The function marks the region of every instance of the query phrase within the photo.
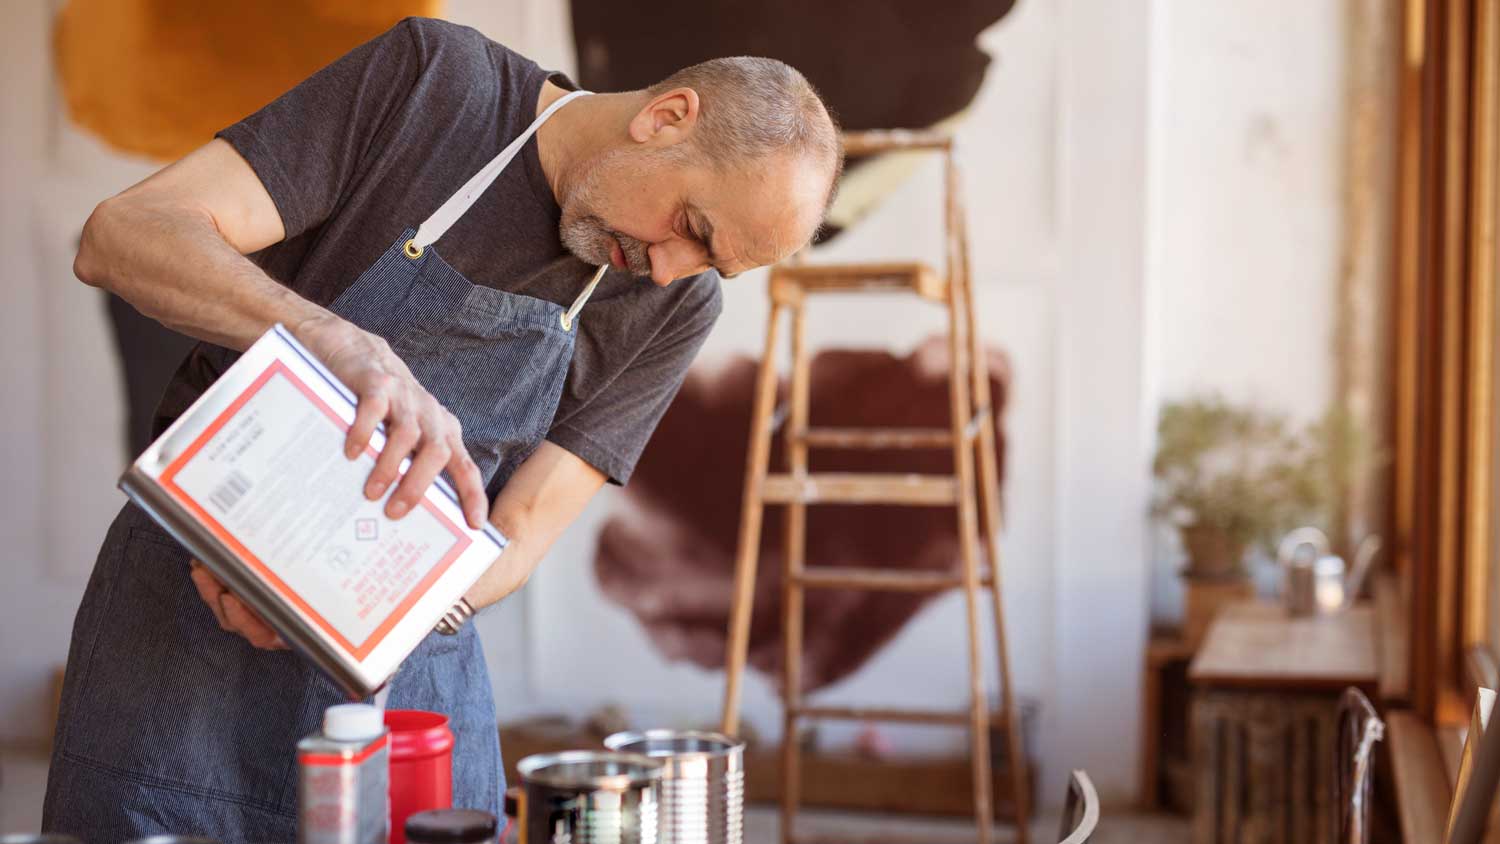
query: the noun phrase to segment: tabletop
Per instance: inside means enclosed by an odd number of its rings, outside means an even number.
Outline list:
[[[1281,603],[1258,599],[1229,605],[1216,617],[1189,669],[1189,681],[1198,686],[1277,690],[1338,691],[1350,685],[1371,689],[1379,681],[1374,610],[1370,605],[1357,605],[1334,614],[1291,617]]]

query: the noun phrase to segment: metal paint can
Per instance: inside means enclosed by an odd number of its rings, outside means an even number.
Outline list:
[[[364,704],[342,704],[326,709],[322,732],[302,740],[297,746],[299,777],[298,844],[386,844],[389,828],[389,781],[388,736],[381,709]]]
[[[717,733],[702,731],[649,730],[641,732],[620,732],[605,738],[605,746],[611,750],[644,755],[664,762],[658,813],[660,844],[741,844],[743,835],[744,742]]]
[[[663,771],[663,762],[641,755],[600,751],[571,751],[526,757],[516,766],[521,780],[517,812],[520,844],[655,844],[658,840],[658,791]]]

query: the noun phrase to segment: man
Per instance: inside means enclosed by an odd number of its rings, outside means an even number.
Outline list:
[[[466,597],[481,609],[520,587],[551,543],[606,481],[623,483],[721,308],[717,279],[784,258],[809,241],[830,198],[841,161],[835,126],[813,89],[793,69],[766,59],[722,59],[689,68],[646,90],[589,96],[567,93],[572,83],[466,28],[412,18],[346,56],[184,159],[99,206],[87,225],[74,269],[80,279],[119,294],[148,316],[203,340],[179,370],[158,408],[159,432],[270,325],[282,322],[360,398],[345,450],[359,454],[380,422],[390,435],[364,490],[393,519],[406,514],[441,470],[450,475],[471,525],[490,519],[512,543]],[[289,841],[295,836],[295,743],[341,694],[135,507],[127,505],[111,527],[76,619],[44,813],[44,828],[103,843],[161,831],[200,834],[227,841]],[[497,812],[503,785],[490,684],[472,624],[455,637],[429,636],[392,680],[389,706],[442,711],[455,731],[454,804]],[[596,288],[587,285],[594,264],[615,267]]]

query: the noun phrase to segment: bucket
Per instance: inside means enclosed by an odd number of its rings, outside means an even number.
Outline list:
[[[384,719],[389,736],[390,844],[405,844],[405,822],[410,815],[424,811],[452,808],[452,755],[453,739],[447,716],[437,713],[415,710],[385,710]]]
[[[605,746],[611,750],[648,756],[664,763],[658,810],[659,838],[661,844],[741,844],[743,835],[743,759],[744,743],[718,733],[699,731],[650,730],[612,734],[605,741]]]
[[[657,844],[658,788],[662,774],[662,762],[641,755],[600,751],[568,751],[559,753],[533,755],[520,760],[517,769],[521,783],[518,812],[519,844]]]

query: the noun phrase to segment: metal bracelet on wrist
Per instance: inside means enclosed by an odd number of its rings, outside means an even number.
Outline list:
[[[434,629],[442,635],[456,635],[459,631],[474,615],[475,611],[471,604],[464,598],[460,598],[448,612],[444,615]]]

